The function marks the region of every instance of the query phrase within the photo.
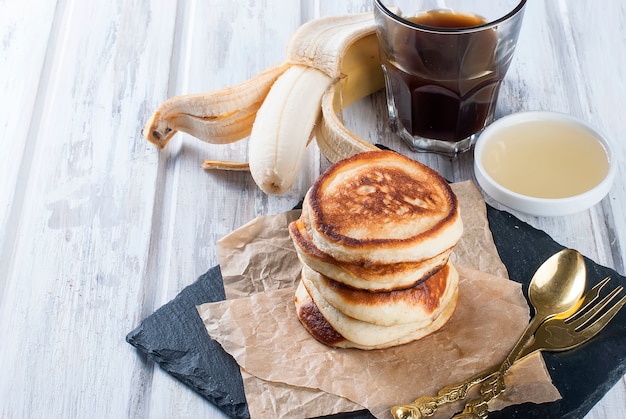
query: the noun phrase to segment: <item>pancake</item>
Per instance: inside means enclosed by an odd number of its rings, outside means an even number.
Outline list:
[[[304,226],[302,220],[296,220],[289,225],[289,231],[299,258],[301,262],[327,277],[354,288],[373,291],[389,291],[413,287],[427,278],[446,264],[453,249],[452,247],[431,258],[422,260],[393,263],[378,263],[363,259],[352,262],[346,262],[338,260],[320,250],[316,247]]]
[[[353,348],[365,350],[384,349],[408,343],[420,339],[433,333],[440,329],[447,323],[454,312],[458,299],[458,291],[454,292],[452,298],[448,301],[445,309],[432,321],[422,325],[417,324],[414,330],[405,325],[399,326],[378,326],[350,318],[337,311],[334,315],[336,321],[338,317],[351,326],[347,330],[340,331],[323,314],[301,281],[297,288],[294,300],[298,317],[302,324],[312,336],[325,345],[341,348]],[[406,333],[397,332],[399,327]],[[346,336],[356,340],[349,340]]]
[[[413,160],[391,151],[371,151],[358,154],[332,165],[314,183],[305,196],[300,217],[289,225],[289,232],[303,267],[301,279],[294,299],[301,324],[319,341],[333,347],[372,349],[386,348],[417,340],[443,327],[454,313],[458,298],[458,274],[448,259],[461,236],[463,227],[457,198],[446,181],[435,171]]]
[[[298,317],[301,323],[314,338],[328,346],[341,347],[346,347],[346,339],[333,328],[323,316],[311,298],[301,281],[296,289],[294,300]]]
[[[410,323],[415,326],[419,323],[425,324],[432,321],[443,310],[458,286],[458,274],[451,264],[447,264],[441,269],[425,281],[409,289],[386,292],[374,292],[356,289],[346,286],[304,266],[302,275],[305,286],[312,296],[317,292],[327,302],[337,310],[348,316],[366,322],[381,326],[393,326]],[[311,293],[311,286],[315,287],[315,291]]]
[[[463,228],[457,198],[445,180],[435,171],[413,160],[394,152],[382,150],[364,152],[343,160],[329,167],[315,182],[306,194],[300,219],[316,247],[324,253],[339,261],[354,262],[365,260],[375,263],[391,263],[416,261],[432,258],[453,247],[461,236]]]

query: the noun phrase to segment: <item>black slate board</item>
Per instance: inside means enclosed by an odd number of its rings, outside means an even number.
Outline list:
[[[142,321],[138,327],[127,335],[126,340],[158,364],[166,371],[193,389],[233,418],[250,418],[238,365],[218,344],[209,338],[195,308],[199,304],[223,300],[225,296],[219,267],[213,267],[184,290],[173,300]],[[622,310],[597,337],[575,350],[559,353],[544,353],[545,360],[555,385],[564,397],[560,401],[538,405],[528,403],[511,407],[489,414],[493,418],[582,418],[626,372],[626,310]],[[521,282],[526,296],[529,281],[537,267],[550,256],[563,248],[545,233],[530,226],[509,213],[487,206],[487,215],[496,246],[511,279]],[[588,277],[588,289],[608,275],[612,278],[608,288],[626,284],[626,278],[585,258]],[[329,416],[333,418],[365,419],[374,417],[366,411]]]

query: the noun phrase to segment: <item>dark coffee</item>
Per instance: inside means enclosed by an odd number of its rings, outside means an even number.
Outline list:
[[[471,14],[461,13],[445,10],[432,10],[407,19],[419,25],[427,26],[433,28],[442,28],[455,29],[476,27],[487,23],[485,19],[480,16]]]
[[[390,51],[383,51],[382,58],[386,74],[388,88],[393,97],[399,121],[411,135],[454,142],[464,139],[479,131],[492,120],[499,87],[510,61],[510,56],[503,62],[498,62],[496,58],[498,35],[495,29],[490,28],[478,29],[461,33],[444,30],[454,28],[473,28],[486,23],[480,16],[438,10],[429,12],[407,19],[421,27],[422,31],[408,25],[395,27],[390,35]]]

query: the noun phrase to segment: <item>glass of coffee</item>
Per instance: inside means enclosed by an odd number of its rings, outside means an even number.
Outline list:
[[[454,157],[472,147],[479,133],[493,120],[499,89],[513,56],[522,21],[526,0],[427,0],[393,1],[375,0],[374,12],[386,87],[387,107],[391,129],[407,142],[414,151],[434,152]]]

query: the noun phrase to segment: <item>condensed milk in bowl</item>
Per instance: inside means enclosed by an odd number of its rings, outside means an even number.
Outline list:
[[[610,144],[606,138],[584,121],[565,114],[545,111],[529,111],[509,115],[496,121],[486,128],[477,141],[474,152],[474,171],[477,182],[488,195],[505,206],[530,215],[541,216],[559,216],[579,212],[596,204],[606,196],[610,189],[615,176],[617,165]]]

